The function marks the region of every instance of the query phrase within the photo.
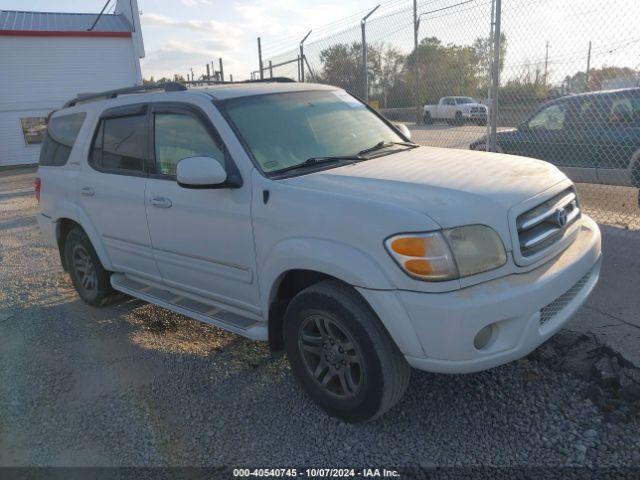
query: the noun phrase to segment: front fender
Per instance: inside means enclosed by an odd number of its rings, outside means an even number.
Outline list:
[[[54,218],[57,224],[56,229],[57,238],[59,238],[59,231],[61,220],[66,219],[72,220],[80,225],[88,236],[95,251],[103,266],[107,270],[113,270],[111,260],[101,240],[101,238],[95,226],[83,209],[77,205],[70,202],[63,201],[56,205],[56,215]]]
[[[275,297],[282,278],[289,271],[298,269],[315,271],[329,275],[355,287],[378,316],[400,350],[405,354],[424,356],[422,348],[417,340],[416,333],[404,308],[398,301],[397,294],[391,281],[372,256],[354,246],[333,241],[311,238],[296,238],[282,241],[275,245],[269,254],[260,275],[262,291],[270,294],[265,296],[266,303],[263,307],[263,311],[268,312],[272,301]]]
[[[264,296],[265,300],[264,311],[267,311],[278,287],[279,281],[285,273],[291,270],[310,270],[328,275],[354,286],[372,289],[394,289],[391,281],[372,256],[357,248],[346,244],[334,241],[314,238],[299,237],[284,240],[277,243],[269,252],[260,272],[261,291],[270,293]]]

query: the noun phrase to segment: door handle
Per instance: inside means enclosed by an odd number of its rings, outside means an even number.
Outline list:
[[[95,194],[95,192],[93,188],[88,186],[84,186],[80,188],[80,193],[85,196],[94,196]]]
[[[169,208],[173,205],[170,199],[165,197],[153,197],[150,202],[153,206],[160,208]]]

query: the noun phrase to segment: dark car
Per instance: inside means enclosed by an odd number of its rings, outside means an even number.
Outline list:
[[[499,132],[497,136],[498,150],[505,153],[527,156],[547,161],[559,167],[575,182],[597,183],[640,187],[640,88],[614,90],[566,96],[544,104],[526,121],[516,129]],[[470,144],[470,149],[485,150],[486,136]]]

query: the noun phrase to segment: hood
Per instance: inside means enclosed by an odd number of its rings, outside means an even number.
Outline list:
[[[510,208],[546,190],[568,178],[555,167],[545,162],[529,158],[496,153],[428,147],[419,147],[410,150],[286,180],[290,185],[343,195],[362,197],[384,202],[423,213],[444,228],[472,224],[484,224],[492,226],[503,238],[506,246],[509,238],[508,213]]]

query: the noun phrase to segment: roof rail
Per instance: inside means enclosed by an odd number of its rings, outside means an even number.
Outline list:
[[[271,82],[276,83],[296,83],[296,80],[286,77],[271,77],[273,78],[256,79],[242,80],[228,81],[212,80],[204,78],[196,80],[192,80],[181,82],[183,84],[189,86],[229,85],[233,84],[256,83],[267,83]]]
[[[298,83],[294,79],[287,77],[273,77],[269,78],[257,79],[248,80],[233,82],[228,83],[266,83],[270,82],[281,83]]]
[[[165,82],[167,83],[153,84],[146,84],[94,93],[88,94],[81,94],[65,103],[63,108],[67,108],[78,104],[95,100],[104,99],[115,98],[120,95],[147,92],[159,90],[164,90],[165,92],[182,91],[187,90],[186,86],[178,82]]]

